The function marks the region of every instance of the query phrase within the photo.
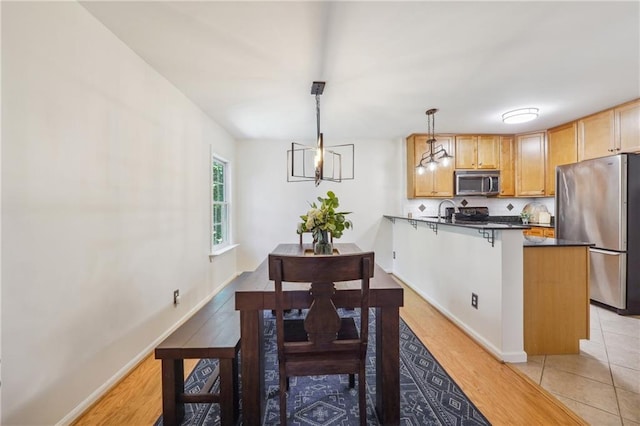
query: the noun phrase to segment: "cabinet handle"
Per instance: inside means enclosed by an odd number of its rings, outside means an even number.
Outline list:
[[[478,163],[479,166],[482,166],[483,163]]]

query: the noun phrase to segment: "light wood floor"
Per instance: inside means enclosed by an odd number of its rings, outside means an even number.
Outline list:
[[[566,408],[547,392],[513,367],[498,361],[478,345],[457,327],[410,289],[405,286],[405,305],[401,310],[401,316],[456,382],[493,425],[587,424]],[[161,386],[160,363],[151,354],[130,374],[76,421],[73,425],[152,425],[161,413]],[[185,361],[185,373],[195,367],[196,360]]]

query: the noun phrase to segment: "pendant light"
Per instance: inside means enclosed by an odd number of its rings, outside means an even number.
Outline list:
[[[418,174],[423,174],[426,168],[431,171],[436,169],[441,162],[442,166],[446,167],[449,165],[453,158],[441,144],[436,144],[437,140],[435,136],[435,113],[439,110],[437,109],[433,108],[426,111],[427,119],[427,145],[428,149],[422,156],[419,163],[416,167]]]
[[[316,81],[312,83],[311,94],[315,96],[316,106],[316,133],[317,143],[315,147],[306,146],[295,142],[291,143],[291,149],[287,151],[287,182],[294,182],[314,180],[316,187],[324,180],[338,182],[354,179],[354,144],[325,146],[323,135],[320,129],[320,97],[323,93],[326,82]]]

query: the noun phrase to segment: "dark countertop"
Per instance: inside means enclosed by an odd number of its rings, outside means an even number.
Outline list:
[[[384,215],[385,218],[401,219],[409,221],[415,221],[449,226],[488,230],[517,230],[530,229],[532,225],[523,225],[520,223],[497,223],[486,221],[488,222],[475,222],[465,221],[464,223],[442,219],[438,220],[437,217],[421,217],[409,218],[404,216]]]
[[[442,225],[467,228],[485,230],[520,230],[529,229],[534,226],[541,226],[536,224],[523,225],[517,222],[507,223],[482,222],[474,223],[464,222],[466,223],[458,223],[444,219],[437,220],[437,217],[425,217],[409,218],[404,216],[384,215],[384,217],[391,219],[400,219],[410,221],[422,222]],[[536,236],[532,236],[524,235],[523,247],[557,247],[580,246],[592,246],[592,243],[574,241]],[[490,215],[489,220],[493,219]]]
[[[520,216],[489,216],[489,222],[500,223],[513,223],[522,224]],[[528,225],[532,227],[554,228],[554,219],[553,215],[551,218],[551,222],[547,224],[529,222]]]
[[[595,244],[592,243],[573,241],[568,240],[551,238],[536,236],[531,236],[525,235],[524,238],[523,247],[557,247],[580,246],[592,246]]]

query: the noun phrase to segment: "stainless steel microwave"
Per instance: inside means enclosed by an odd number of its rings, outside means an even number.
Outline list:
[[[455,171],[455,196],[471,196],[476,195],[491,196],[498,195],[500,190],[500,172],[498,171],[476,170],[478,171]]]

